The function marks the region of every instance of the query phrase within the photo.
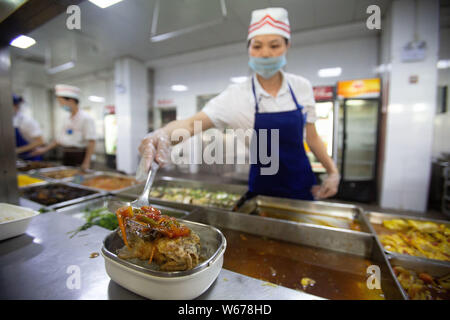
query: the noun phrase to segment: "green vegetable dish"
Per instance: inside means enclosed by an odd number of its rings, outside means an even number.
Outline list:
[[[231,208],[239,199],[241,195],[219,191],[210,191],[202,189],[196,189],[176,187],[167,187],[160,186],[152,188],[150,193],[150,197],[157,198],[164,200],[184,203],[189,204],[208,206],[222,208]]]
[[[87,208],[84,212],[84,216],[86,223],[81,226],[77,229],[68,233],[72,233],[71,238],[81,231],[86,230],[95,225],[102,227],[109,230],[114,230],[118,227],[118,223],[117,218],[115,214],[110,212],[107,208],[104,207],[100,208],[91,210]]]

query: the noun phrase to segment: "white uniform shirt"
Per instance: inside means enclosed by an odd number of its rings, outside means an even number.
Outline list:
[[[202,111],[206,113],[213,123],[216,128],[223,129],[228,127],[235,129],[252,129],[254,126],[255,101],[252,89],[251,77],[243,83],[231,85],[219,95],[208,102]],[[263,89],[254,75],[256,96],[258,103],[260,113],[290,111],[295,110],[296,106],[289,89],[286,80],[288,81],[296,97],[298,103],[303,106],[303,113],[306,114],[306,121],[313,124],[317,118],[316,116],[315,103],[312,86],[308,80],[300,76],[282,72],[283,79],[281,87],[276,97],[272,96]]]
[[[83,148],[87,147],[88,140],[96,140],[96,135],[95,122],[93,118],[87,113],[79,109],[74,117],[70,117],[66,119],[63,125],[62,130],[61,136],[57,140],[62,146],[67,147],[74,147]]]
[[[31,143],[33,139],[42,136],[42,132],[38,122],[29,116],[24,114],[19,110],[13,118],[13,122],[14,128],[18,128],[22,136],[27,142]]]

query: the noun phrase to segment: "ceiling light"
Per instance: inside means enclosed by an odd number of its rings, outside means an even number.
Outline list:
[[[103,9],[113,5],[117,3],[123,1],[121,0],[88,0],[92,3]]]
[[[188,89],[188,87],[184,85],[178,84],[176,85],[172,85],[171,88],[172,91],[187,91]]]
[[[321,77],[334,77],[339,76],[342,72],[342,68],[338,67],[334,67],[336,68],[328,68],[320,69],[318,72],[318,76]]]
[[[243,76],[239,76],[237,77],[231,77],[230,80],[234,83],[241,83],[245,82],[248,78],[249,77]]]
[[[437,68],[439,69],[443,69],[450,68],[450,60],[439,60],[437,63]]]
[[[88,99],[89,100],[93,102],[97,102],[102,103],[100,102],[105,102],[105,98],[104,97],[94,96],[89,96]]]
[[[21,35],[10,42],[10,45],[20,48],[25,49],[35,44],[37,42],[32,38],[27,36]]]
[[[66,63],[47,69],[47,73],[52,74],[53,74],[70,69],[74,67],[75,66],[75,62],[71,61]]]

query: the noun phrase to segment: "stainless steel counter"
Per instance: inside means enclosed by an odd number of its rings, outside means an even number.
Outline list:
[[[104,261],[101,255],[95,258],[90,258],[91,253],[96,252],[100,254],[103,239],[111,231],[95,226],[70,239],[68,233],[83,224],[82,220],[57,212],[50,212],[39,215],[32,220],[26,234],[0,242],[0,299],[139,299],[143,298],[123,288],[109,279],[104,267]],[[209,289],[197,299],[253,299],[257,300],[322,299],[299,291],[270,284],[223,269],[217,279]],[[68,289],[77,275],[72,270],[79,270],[80,288]]]

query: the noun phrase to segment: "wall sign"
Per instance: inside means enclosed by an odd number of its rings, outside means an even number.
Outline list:
[[[426,42],[424,41],[412,41],[408,43],[402,48],[401,57],[402,62],[415,62],[424,60],[426,56]]]
[[[315,101],[319,101],[332,100],[334,95],[334,87],[332,86],[314,86],[313,89],[314,97]]]

